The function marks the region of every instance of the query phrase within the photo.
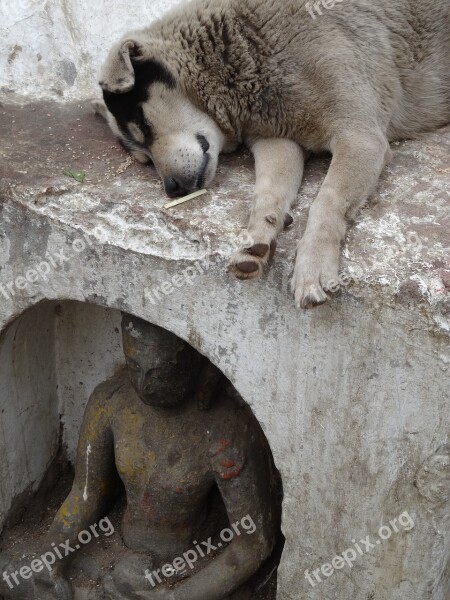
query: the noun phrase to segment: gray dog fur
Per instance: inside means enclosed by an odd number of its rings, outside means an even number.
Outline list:
[[[346,233],[347,222],[370,195],[391,155],[389,141],[412,137],[450,122],[450,0],[338,0],[332,9],[333,1],[309,2],[302,0],[195,0],[176,9],[147,28],[127,34],[110,52],[99,81],[108,107],[98,106],[115,133],[140,161],[153,160],[169,195],[182,195],[209,184],[215,175],[219,155],[244,143],[254,152],[256,167],[255,198],[248,227],[253,243],[237,252],[230,260],[230,271],[242,280],[258,277],[275,250],[277,236],[283,229],[287,214],[299,191],[305,158],[309,152],[330,151],[334,157],[321,190],[311,208],[307,227],[299,243],[292,285],[297,305],[306,308],[323,303],[338,283],[340,246]]]

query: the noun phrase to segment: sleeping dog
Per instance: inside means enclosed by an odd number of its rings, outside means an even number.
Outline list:
[[[414,136],[450,122],[450,0],[342,0],[327,11],[306,0],[193,0],[144,29],[129,33],[111,49],[102,71],[100,83],[105,105],[98,106],[114,133],[138,160],[153,162],[170,197],[181,196],[209,185],[214,177],[220,152],[231,151],[243,142],[254,154],[256,166],[255,198],[248,227],[251,243],[237,251],[230,261],[230,271],[241,280],[259,277],[276,248],[276,241],[301,184],[305,156],[311,152],[330,151],[333,157],[327,176],[311,208],[306,229],[299,243],[292,285],[297,306],[305,308],[324,303],[338,280],[340,247],[346,232],[347,222],[366,201],[391,155],[389,142]]]

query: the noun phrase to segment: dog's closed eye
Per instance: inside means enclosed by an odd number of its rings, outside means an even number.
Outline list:
[[[196,138],[198,141],[202,149],[204,154],[206,154],[208,151],[210,147],[210,145],[208,141],[205,136],[201,134],[197,134]]]
[[[147,164],[153,166],[155,165],[153,161],[148,154],[138,148],[132,143],[128,140],[123,138],[117,138],[122,147],[128,152],[132,154],[134,158],[143,164]]]

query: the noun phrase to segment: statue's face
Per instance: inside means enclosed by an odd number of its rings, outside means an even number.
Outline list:
[[[122,327],[123,333],[123,346],[130,379],[133,386],[142,401],[149,406],[160,407],[172,407],[180,404],[194,391],[200,358],[197,352],[184,342],[172,334],[158,327],[134,319],[124,318]]]

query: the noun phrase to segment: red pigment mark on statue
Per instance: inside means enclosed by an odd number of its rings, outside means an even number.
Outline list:
[[[216,456],[222,452],[231,445],[231,441],[227,439],[222,439],[215,443],[210,447],[209,451],[212,456]]]
[[[239,476],[242,470],[242,467],[237,466],[234,470],[222,473],[221,472],[221,476],[222,480],[227,481],[231,479],[235,478]]]
[[[220,464],[224,467],[228,469],[233,467],[236,464],[234,460],[230,459],[225,459],[220,462]]]
[[[154,507],[152,498],[149,492],[145,492],[143,498],[141,502],[141,506],[144,511],[147,518],[147,520],[149,524],[153,522],[154,512]]]
[[[177,487],[175,491],[177,494],[181,494],[183,492],[182,488],[178,487],[178,489]]]

